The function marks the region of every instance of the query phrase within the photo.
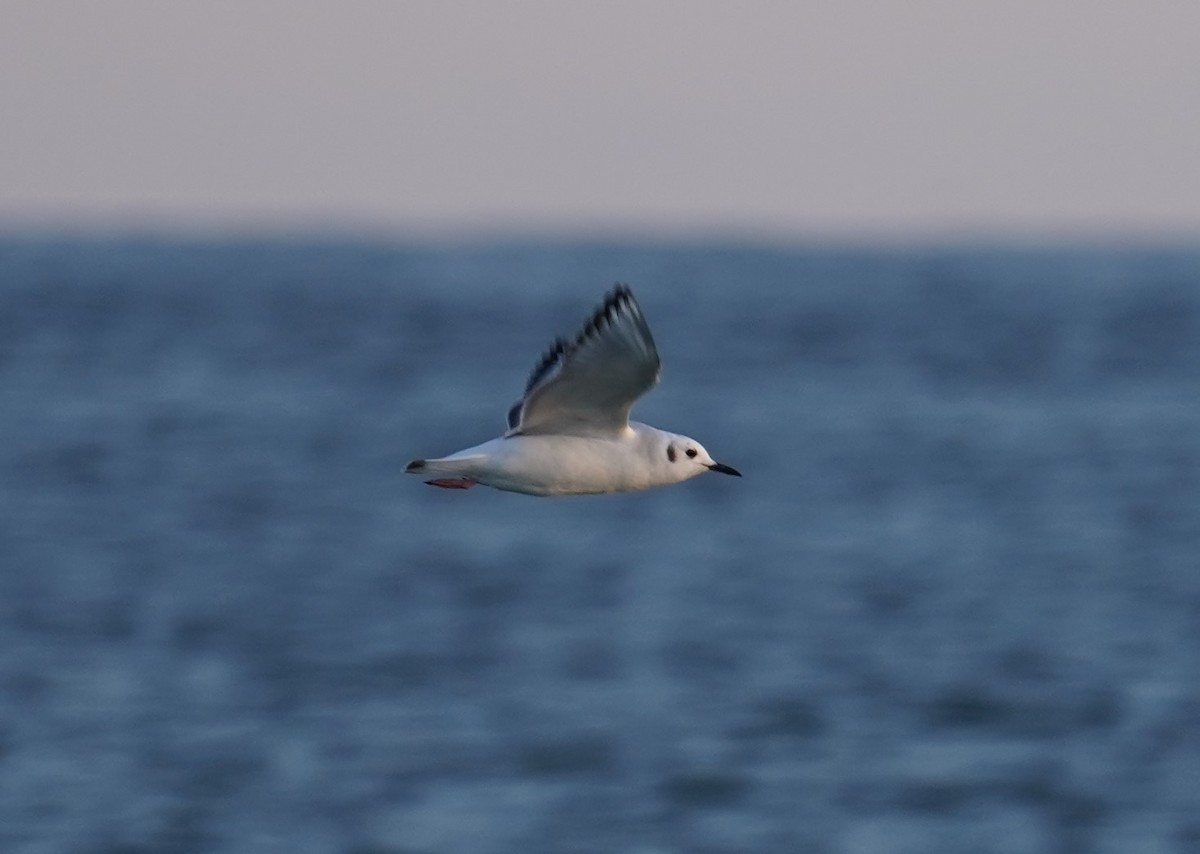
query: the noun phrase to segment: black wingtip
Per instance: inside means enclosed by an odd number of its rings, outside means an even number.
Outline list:
[[[635,309],[636,303],[631,290],[627,284],[617,282],[601,304],[597,308],[575,340],[575,346],[580,346],[589,338],[599,333],[605,325],[611,325],[617,315],[623,310],[630,310]]]

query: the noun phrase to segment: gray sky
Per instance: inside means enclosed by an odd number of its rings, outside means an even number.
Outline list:
[[[629,233],[706,231],[836,238],[971,235],[1200,237],[1200,3],[1195,0],[854,0],[755,2],[625,0],[533,2],[285,2],[205,0],[0,0],[0,222],[43,226],[282,229],[331,223],[458,234],[474,230]]]

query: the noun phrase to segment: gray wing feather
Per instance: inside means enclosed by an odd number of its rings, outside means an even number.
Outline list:
[[[627,286],[617,285],[572,342],[560,338],[555,341],[531,373],[524,398],[511,409],[508,417],[509,435],[548,433],[579,435],[611,435],[625,429],[632,404],[658,381],[660,362],[650,330],[632,293]]]

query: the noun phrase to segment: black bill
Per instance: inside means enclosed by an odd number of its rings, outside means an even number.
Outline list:
[[[720,463],[714,463],[708,466],[709,470],[729,475],[741,477],[741,473],[733,467]]]

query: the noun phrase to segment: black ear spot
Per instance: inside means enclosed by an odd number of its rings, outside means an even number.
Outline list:
[[[688,458],[692,458],[696,457],[698,451],[694,448],[688,448],[685,452]]]
[[[676,461],[676,453],[675,449],[673,445],[669,445],[667,449],[667,456],[668,460],[672,463]]]

